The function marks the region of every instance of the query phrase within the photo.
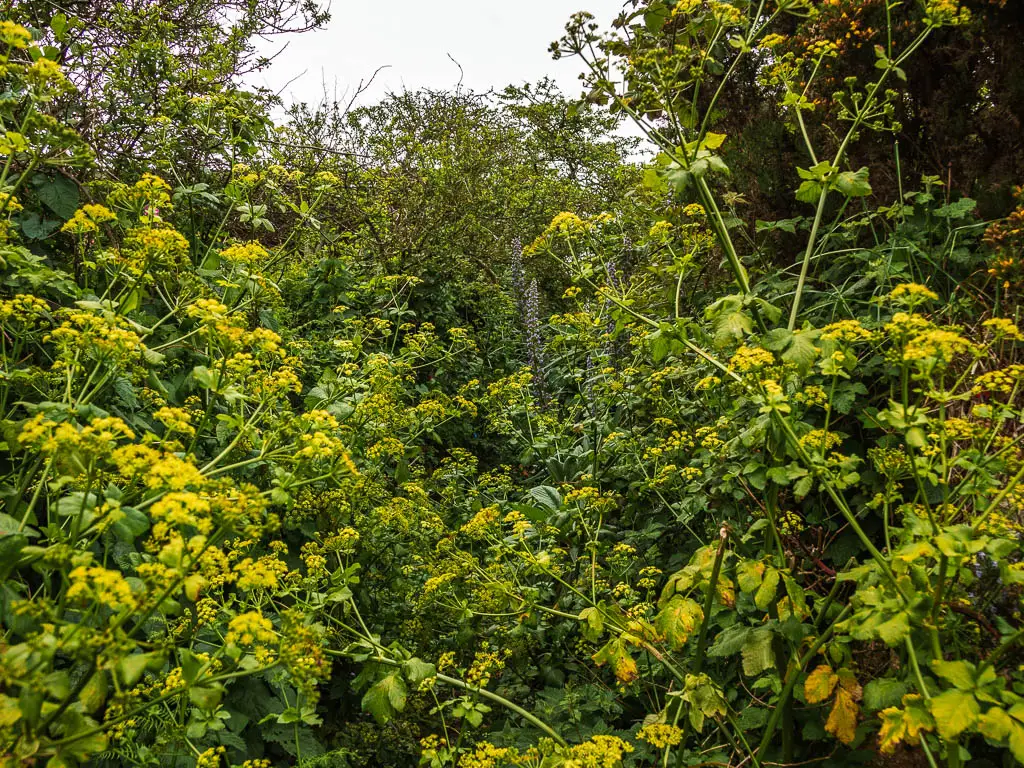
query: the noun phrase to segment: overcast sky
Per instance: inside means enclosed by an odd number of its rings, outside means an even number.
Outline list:
[[[320,102],[326,85],[329,93],[345,101],[361,80],[368,80],[377,68],[386,65],[360,103],[371,103],[387,92],[426,87],[440,89],[454,87],[460,78],[459,68],[448,57],[449,53],[462,67],[464,86],[479,91],[537,80],[546,75],[554,78],[568,95],[577,96],[581,88],[577,77],[583,65],[572,57],[554,62],[547,49],[550,43],[560,37],[571,13],[587,9],[604,25],[611,21],[622,7],[622,0],[507,0],[498,3],[485,0],[332,0],[331,20],[324,30],[294,36],[269,69],[250,78],[254,84],[264,85],[280,93],[286,103],[297,101]],[[285,41],[278,39],[261,48],[266,52],[277,51]]]

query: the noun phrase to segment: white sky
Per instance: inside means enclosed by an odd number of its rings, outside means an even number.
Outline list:
[[[332,0],[330,23],[323,30],[293,36],[268,70],[250,76],[250,82],[278,91],[286,103],[301,101],[319,103],[326,87],[331,96],[347,102],[360,80],[367,80],[381,65],[391,65],[379,73],[371,89],[361,98],[360,104],[372,103],[389,91],[426,87],[440,89],[455,87],[460,77],[459,69],[448,57],[449,53],[464,69],[463,86],[479,92],[551,76],[568,96],[578,96],[582,88],[577,78],[583,63],[571,57],[554,62],[547,50],[550,43],[560,37],[570,14],[582,9],[589,10],[604,27],[621,11],[623,0],[514,0],[502,2],[483,0]],[[277,38],[261,49],[266,53],[277,51],[285,41]]]

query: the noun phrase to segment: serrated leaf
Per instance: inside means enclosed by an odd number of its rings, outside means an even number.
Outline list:
[[[971,727],[978,721],[980,713],[980,707],[973,694],[955,689],[951,689],[943,692],[929,700],[928,708],[935,722],[936,728],[940,736],[945,740],[953,740],[961,733]]]
[[[839,681],[839,677],[828,664],[821,664],[809,673],[804,686],[805,697],[808,703],[815,704],[826,700],[831,696]]]
[[[836,692],[836,696],[834,704],[825,725],[825,729],[843,743],[848,745],[852,743],[856,736],[857,717],[859,713],[859,707],[852,693],[840,686]]]
[[[888,620],[878,625],[876,629],[876,633],[881,640],[891,647],[895,647],[901,645],[910,632],[909,620],[906,613],[901,611]]]
[[[604,622],[603,615],[599,609],[595,607],[587,607],[581,611],[578,618],[581,622],[581,630],[585,638],[592,642],[597,642],[603,633],[604,629]]]
[[[741,651],[742,647],[752,630],[748,627],[740,625],[735,625],[726,629],[717,635],[715,641],[708,650],[708,655],[714,657],[730,656]]]
[[[433,677],[437,673],[435,665],[421,660],[414,657],[404,662],[402,668],[406,679],[415,686],[425,679]]]
[[[624,641],[620,638],[613,638],[593,655],[592,659],[597,666],[609,665],[621,683],[630,683],[638,677],[638,669],[635,661],[630,654]]]
[[[907,685],[900,681],[888,678],[878,678],[870,681],[864,686],[863,701],[865,710],[871,712],[877,712],[884,709],[897,706],[908,689]]]
[[[848,171],[838,174],[832,183],[832,187],[843,194],[849,197],[860,197],[872,194],[872,189],[868,181],[869,171],[868,167],[863,167],[855,171]]]
[[[795,194],[796,199],[803,202],[812,203],[817,203],[824,190],[823,185],[817,181],[808,180],[801,183]]]
[[[406,684],[400,675],[396,672],[383,678],[372,686],[363,697],[361,704],[363,710],[369,712],[381,726],[389,721],[395,714],[403,710],[406,702],[407,692]]]
[[[965,691],[975,690],[976,684],[976,669],[974,665],[965,661],[955,661],[933,660],[931,664],[932,669],[938,676],[951,684],[956,688]]]
[[[744,560],[737,564],[736,569],[737,584],[743,593],[749,593],[753,592],[759,588],[762,582],[766,567],[764,563],[754,561]]]
[[[741,649],[741,657],[744,674],[754,677],[775,666],[775,661],[772,649],[772,634],[769,630],[761,629],[750,633]]]

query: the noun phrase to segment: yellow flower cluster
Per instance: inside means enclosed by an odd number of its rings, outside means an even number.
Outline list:
[[[495,768],[505,762],[510,756],[510,749],[497,747],[488,742],[480,742],[475,745],[474,751],[464,754],[460,759],[458,764],[459,768]]]
[[[69,220],[65,222],[61,229],[62,232],[80,235],[99,231],[99,224],[116,220],[116,215],[103,205],[93,204],[86,204],[75,212]]]
[[[996,394],[1012,394],[1024,377],[1024,364],[1013,364],[1004,368],[984,373],[975,378],[971,393],[977,395],[985,393]]]
[[[195,429],[191,424],[192,416],[190,412],[180,408],[169,407],[165,406],[158,409],[153,413],[153,417],[164,425],[169,433],[178,433],[190,436],[195,434]]]
[[[0,44],[15,48],[23,49],[29,46],[32,41],[32,34],[24,27],[9,20],[2,20],[0,23]]]
[[[826,340],[836,340],[851,343],[857,342],[870,341],[874,335],[857,320],[843,320],[825,326],[822,330],[821,339]]]
[[[916,305],[928,301],[937,301],[939,297],[935,292],[923,285],[914,283],[905,283],[896,286],[888,295],[891,300],[910,305]]]
[[[997,339],[1007,339],[1016,341],[1020,341],[1024,340],[1024,336],[1016,324],[1009,320],[1004,318],[992,318],[983,322],[983,327],[989,329]]]
[[[59,315],[64,320],[45,337],[43,342],[52,342],[64,358],[70,361],[78,359],[82,351],[86,352],[97,358],[112,361],[124,362],[137,359],[144,348],[140,337],[124,318],[108,313],[95,313],[77,310],[60,310]]]
[[[14,195],[4,192],[0,192],[0,212],[6,213],[8,216],[14,213],[18,213],[24,209],[22,205]]]
[[[277,636],[273,629],[272,622],[263,616],[260,611],[250,611],[239,615],[230,620],[225,638],[230,643],[243,646],[266,645],[274,642]]]
[[[226,751],[224,746],[210,747],[198,755],[196,759],[196,768],[218,768],[221,764],[221,760]]]
[[[826,432],[825,430],[817,429],[809,432],[799,439],[800,445],[805,448],[818,453],[823,454],[832,449],[839,446],[842,442],[842,438],[835,432]]]
[[[480,539],[484,538],[493,531],[497,523],[500,513],[497,506],[489,506],[481,509],[466,523],[460,528],[460,532],[464,533],[471,538],[476,539]]]
[[[938,362],[950,362],[956,355],[976,351],[978,347],[955,331],[946,329],[935,328],[923,332],[913,337],[906,343],[903,353],[903,360],[911,362],[918,362],[926,365]]]
[[[750,347],[745,345],[738,348],[730,360],[730,365],[737,370],[743,373],[748,373],[759,370],[765,367],[773,365],[775,361],[773,354],[769,351],[759,347]]]
[[[0,325],[17,325],[24,329],[31,328],[39,322],[48,310],[48,306],[44,300],[29,294],[18,294],[10,299],[0,301]]]
[[[236,243],[218,252],[220,257],[232,263],[238,264],[249,265],[263,262],[268,258],[269,254],[267,250],[259,243],[255,241],[251,241],[247,243]]]
[[[664,748],[677,745],[681,742],[683,734],[682,729],[677,726],[661,723],[652,723],[641,728],[636,737],[645,741],[658,748]]]
[[[254,560],[250,558],[245,558],[235,565],[234,570],[238,577],[236,584],[239,589],[245,591],[251,591],[257,589],[273,590],[277,588],[288,571],[288,566],[275,555],[267,555]]]
[[[66,593],[67,600],[102,605],[114,611],[135,607],[136,601],[129,584],[120,571],[97,567],[80,566],[72,570],[68,576],[70,583]]]
[[[607,735],[596,735],[586,742],[570,747],[568,751],[568,758],[563,764],[564,768],[618,768],[626,754],[633,752],[633,745],[618,737]]]

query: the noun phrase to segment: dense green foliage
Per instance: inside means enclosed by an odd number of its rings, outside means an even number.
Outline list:
[[[482,96],[464,91],[397,93],[374,105],[297,105],[275,126],[272,96],[240,85],[259,60],[253,37],[320,26],[327,15],[306,0],[84,4],[63,10],[31,1],[6,8],[0,40],[0,766],[425,767],[429,768],[856,765],[1007,766],[1024,761],[1024,468],[1020,310],[1024,194],[1008,185],[1024,168],[1019,140],[998,123],[1020,116],[1021,57],[1000,70],[1016,23],[999,2],[936,0],[907,5],[847,0],[635,0],[608,26],[577,13],[552,51],[585,67],[586,98],[573,102],[546,82]],[[640,127],[657,154],[645,156],[616,130],[623,118]],[[961,62],[944,89],[929,70],[944,59]]]

